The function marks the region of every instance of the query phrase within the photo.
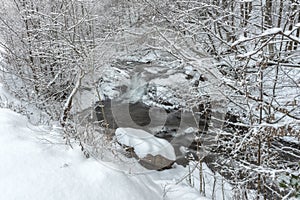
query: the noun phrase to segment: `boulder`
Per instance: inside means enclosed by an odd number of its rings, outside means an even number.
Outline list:
[[[148,154],[144,157],[139,159],[139,163],[144,167],[148,169],[155,170],[162,170],[171,168],[175,161],[176,160],[170,160],[159,154],[157,155]]]

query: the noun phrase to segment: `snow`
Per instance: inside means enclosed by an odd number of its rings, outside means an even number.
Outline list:
[[[173,74],[167,77],[164,77],[162,76],[158,78],[153,80],[152,83],[157,85],[172,86],[177,85],[175,84],[179,85],[183,85],[183,84],[187,85],[188,83],[189,82],[185,79],[185,75],[182,73],[175,73],[177,74]],[[164,78],[161,78],[162,77]]]
[[[242,43],[253,40],[257,38],[263,37],[266,36],[278,34],[283,32],[282,28],[273,27],[275,28],[271,28],[264,31],[264,32],[257,36],[251,38],[245,37],[242,35],[240,36],[238,40],[237,40],[231,44],[231,47],[234,47]],[[244,57],[246,57],[245,55]]]
[[[128,60],[142,63],[146,63],[154,61],[158,58],[159,54],[158,56],[154,51],[146,51],[139,55],[139,53],[140,53],[142,52],[137,53],[137,55],[128,56],[128,55],[126,56]]]
[[[100,76],[103,80],[103,84],[102,82],[100,86],[99,84],[99,92],[100,94],[102,99],[105,99],[105,95],[106,96],[110,99],[116,98],[117,97],[121,95],[123,93],[117,88],[125,85],[129,85],[130,83],[130,77],[129,72],[125,72],[127,71],[114,67],[110,66],[105,66],[101,72],[101,76],[99,73],[99,78]]]
[[[282,32],[282,28],[280,28],[274,27],[276,28],[271,28],[264,31],[261,35],[262,36],[272,35],[277,34],[281,32]]]
[[[10,110],[1,108],[0,111],[0,169],[0,189],[1,199],[10,200],[16,199],[29,200],[52,200],[63,199],[68,200],[97,199],[113,200],[122,199],[131,200],[140,199],[151,200],[156,199],[179,200],[183,196],[188,197],[185,199],[203,199],[196,190],[183,183],[177,184],[176,181],[184,172],[184,168],[177,168],[167,172],[162,172],[166,174],[162,179],[160,172],[131,175],[122,170],[114,168],[112,164],[93,159],[95,158],[86,159],[83,155],[79,148],[74,145],[74,149],[67,146],[60,140],[59,134],[56,130],[45,127],[39,127],[31,125],[25,117]],[[164,187],[168,188],[168,191],[164,191]]]
[[[145,72],[146,71],[152,74],[157,74],[161,73],[164,69],[165,68],[157,67],[153,67],[149,68],[145,68]]]
[[[248,40],[250,39],[243,36],[240,36],[239,39],[232,43],[231,46],[233,47],[239,44]]]
[[[134,148],[135,153],[140,157],[138,158],[143,158],[145,157],[149,154],[154,155],[152,156],[160,155],[170,160],[176,160],[176,157],[173,146],[167,141],[163,139],[155,137],[151,134],[143,130],[131,128],[118,128],[116,131],[116,135],[117,139],[120,143]]]
[[[282,139],[287,142],[298,144],[300,144],[300,142],[297,138],[289,136],[283,136]]]
[[[54,140],[50,143],[45,143],[34,136],[42,134],[40,128],[31,126],[24,117],[7,109],[0,109],[0,134],[0,156],[1,160],[0,169],[0,188],[1,198],[8,200],[13,199],[21,199],[25,200],[44,199],[48,200],[67,199],[77,200],[88,199],[104,199],[108,200],[115,199],[161,199],[161,191],[160,187],[154,184],[151,179],[142,176],[138,177],[128,177],[125,173],[111,169],[93,159],[85,159],[79,148],[72,149],[65,145],[59,145]]]
[[[199,129],[192,127],[187,128],[184,132],[186,134],[193,134],[197,132],[198,130]]]

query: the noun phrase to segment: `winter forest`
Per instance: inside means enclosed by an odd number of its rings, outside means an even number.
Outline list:
[[[0,138],[4,138],[10,110],[32,127],[43,127],[43,135],[34,132],[41,142],[77,150],[82,158],[77,164],[95,161],[102,164],[97,171],[94,164],[85,171],[96,171],[81,179],[82,185],[92,180],[97,185],[96,173],[106,174],[99,187],[104,187],[102,193],[110,193],[104,189],[116,191],[110,195],[93,197],[85,196],[63,199],[159,199],[268,200],[295,199],[300,198],[300,0],[294,0],[94,0],[1,0],[0,5],[0,114]],[[132,195],[112,196],[117,192],[131,189]],[[72,168],[75,175],[83,170],[74,170],[74,164],[64,164],[64,169]],[[10,141],[0,140],[0,153]],[[0,166],[0,177],[6,175],[5,168]],[[8,187],[6,181],[0,181],[0,187]],[[103,185],[110,180],[113,189]],[[7,193],[2,199],[15,199]],[[0,162],[9,154],[0,154]],[[116,180],[121,180],[127,183],[122,185]],[[16,149],[9,146],[7,152]],[[40,199],[32,196],[26,196],[30,199]],[[24,124],[15,122],[17,127]],[[40,147],[47,148],[47,144]]]

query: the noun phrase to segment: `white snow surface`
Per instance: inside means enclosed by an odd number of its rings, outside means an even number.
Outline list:
[[[163,139],[155,137],[152,134],[140,129],[128,128],[118,128],[116,131],[116,137],[119,142],[127,146],[133,147],[135,152],[139,157],[139,158],[143,158],[147,156],[149,154],[154,155],[152,156],[160,155],[170,160],[176,160],[176,157],[174,149],[172,145],[167,141]]]
[[[36,135],[41,134],[37,127],[30,126],[24,117],[9,110],[5,109],[0,109],[0,164],[0,189],[1,199],[20,199],[24,200],[28,199],[32,200],[39,199],[49,200],[66,199],[79,200],[86,199],[90,200],[95,199],[104,199],[108,200],[121,199],[150,199],[161,199],[161,188],[153,184],[152,180],[144,176],[130,177],[122,172],[111,169],[93,159],[85,159],[79,148],[72,149],[63,144],[47,143],[36,138]]]
[[[0,108],[0,199],[11,200],[16,200],[20,199],[25,200],[56,200],[60,199],[69,200],[117,200],[121,199],[128,200],[182,200],[180,199],[202,200],[207,198],[201,196],[197,190],[191,187],[183,181],[178,183],[185,175],[186,169],[180,166],[176,166],[172,169],[160,172],[154,171],[149,171],[148,173],[134,174],[129,173],[120,166],[116,168],[114,164],[90,158],[85,158],[79,147],[73,142],[73,149],[66,145],[62,139],[58,129],[42,126],[34,126],[28,122],[27,118],[8,109]]]

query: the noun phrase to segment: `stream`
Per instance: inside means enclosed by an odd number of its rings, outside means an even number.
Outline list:
[[[127,62],[123,62],[117,64],[114,68],[122,77],[129,75],[127,81],[120,82],[119,84],[114,86],[116,90],[121,91],[118,96],[111,98],[108,94],[102,102],[97,102],[95,108],[97,118],[99,121],[106,120],[110,128],[114,130],[119,127],[129,127],[144,130],[160,138],[166,139],[173,145],[177,159],[178,164],[186,165],[188,161],[186,158],[188,152],[193,155],[194,159],[198,159],[196,153],[199,148],[198,143],[200,142],[195,141],[195,137],[201,138],[205,138],[206,142],[212,141],[213,135],[207,135],[209,124],[209,105],[199,105],[189,110],[185,108],[184,102],[181,102],[181,99],[177,97],[177,93],[183,92],[194,84],[199,79],[200,75],[193,70],[181,69],[163,66],[154,65],[150,63]],[[125,70],[128,74],[123,74]],[[123,88],[122,92],[119,88]],[[102,114],[102,106],[104,112]]]

